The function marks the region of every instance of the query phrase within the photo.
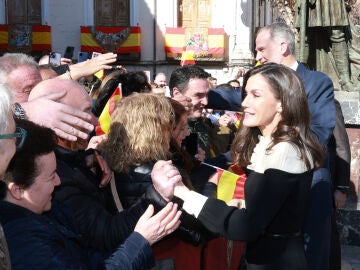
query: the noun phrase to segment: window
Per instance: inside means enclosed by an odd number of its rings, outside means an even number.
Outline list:
[[[95,0],[94,4],[95,16],[95,26],[130,26],[130,0]]]
[[[41,24],[41,0],[6,0],[5,4],[6,8],[7,20],[7,24]]]

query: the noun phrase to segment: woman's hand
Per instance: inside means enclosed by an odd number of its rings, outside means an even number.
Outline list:
[[[176,230],[180,226],[180,221],[181,211],[177,211],[177,204],[170,202],[161,211],[154,215],[154,209],[153,205],[149,205],[149,206],[145,212],[140,218],[136,225],[134,230],[142,235],[151,245],[160,240],[160,239]]]
[[[156,162],[151,173],[152,182],[156,190],[165,200],[169,201],[173,198],[174,190],[175,185],[182,184],[182,178],[179,172],[175,166],[173,166],[171,160],[167,161],[159,160],[161,161]]]

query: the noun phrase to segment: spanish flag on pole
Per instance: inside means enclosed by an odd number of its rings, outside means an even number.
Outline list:
[[[111,120],[111,116],[115,109],[116,103],[116,101],[122,98],[122,94],[121,83],[119,83],[118,87],[117,87],[112,95],[109,99],[104,108],[98,120],[98,124],[95,129],[95,131],[97,135],[108,134],[110,129]]]
[[[195,63],[194,56],[194,52],[193,50],[189,50],[186,46],[186,50],[182,52],[180,63],[180,66],[190,65],[194,65]]]
[[[247,177],[240,167],[236,166],[235,164],[230,166],[228,171],[215,166],[205,163],[201,163],[210,166],[217,169],[217,173],[218,180],[217,191],[217,198],[226,202],[228,202],[233,199],[244,199],[244,185]]]

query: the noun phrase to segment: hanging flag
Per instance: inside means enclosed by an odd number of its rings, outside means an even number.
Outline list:
[[[180,66],[190,65],[194,65],[195,64],[194,55],[194,51],[190,50],[189,51],[186,47],[186,50],[182,52],[182,54],[180,62]]]
[[[115,90],[112,95],[109,99],[104,108],[98,120],[98,124],[95,129],[95,131],[97,135],[108,134],[110,129],[111,120],[111,116],[115,109],[116,103],[116,101],[122,98],[122,93],[121,84],[120,82],[118,86]]]

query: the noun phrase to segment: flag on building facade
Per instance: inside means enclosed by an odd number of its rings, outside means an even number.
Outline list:
[[[101,46],[101,40],[107,41],[110,40],[114,44],[119,44],[113,51],[115,53],[141,53],[141,31],[140,27],[126,27],[100,27],[80,26],[81,38],[81,51],[90,52],[99,52],[104,53],[108,52]]]
[[[116,101],[122,98],[122,94],[121,83],[119,83],[118,87],[117,87],[112,95],[109,99],[104,108],[98,120],[98,124],[95,129],[96,135],[108,134],[110,129],[111,120],[111,116],[115,109],[116,103]]]
[[[51,38],[51,26],[45,25],[31,25],[31,36],[30,38],[31,42],[30,47],[31,45],[30,51],[52,51]],[[11,47],[16,49],[19,44],[12,44],[16,38],[18,43],[20,38],[15,35],[22,35],[22,32],[16,33],[9,31],[9,25],[0,25],[0,51],[12,51]]]

